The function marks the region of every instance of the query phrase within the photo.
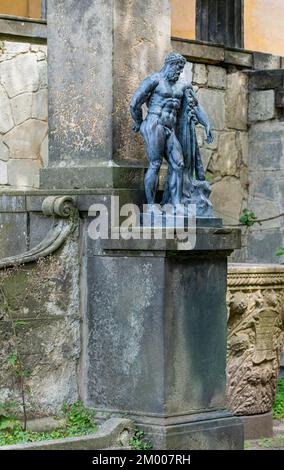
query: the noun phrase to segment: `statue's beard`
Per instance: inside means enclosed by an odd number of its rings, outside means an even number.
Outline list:
[[[168,81],[173,82],[177,82],[179,80],[180,74],[181,73],[173,72],[169,72],[166,77]]]

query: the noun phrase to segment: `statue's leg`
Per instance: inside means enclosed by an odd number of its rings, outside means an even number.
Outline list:
[[[183,178],[184,166],[184,162],[182,150],[181,146],[174,132],[171,132],[167,139],[166,148],[167,157],[171,170],[169,173],[169,188],[171,195],[171,200],[173,205],[181,204],[182,200]]]
[[[147,202],[150,206],[151,205],[155,204],[155,197],[158,184],[158,177],[160,168],[164,157],[166,136],[164,128],[158,123],[158,119],[155,117],[154,119],[150,119],[144,122],[141,127],[141,133],[144,139],[146,147],[147,154],[149,162],[149,167],[146,173],[144,184]]]

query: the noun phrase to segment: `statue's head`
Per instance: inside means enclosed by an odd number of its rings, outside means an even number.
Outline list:
[[[186,63],[186,59],[181,55],[177,53],[173,52],[169,54],[168,54],[165,59],[164,69],[166,76],[166,78],[171,82],[177,82],[183,70]]]

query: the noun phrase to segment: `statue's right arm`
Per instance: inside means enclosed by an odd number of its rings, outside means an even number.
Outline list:
[[[134,123],[133,129],[136,133],[139,131],[141,124],[143,120],[142,108],[143,104],[147,101],[159,83],[159,79],[157,75],[153,75],[148,77],[144,80],[140,86],[136,91],[131,99],[130,106],[131,115],[133,119]]]

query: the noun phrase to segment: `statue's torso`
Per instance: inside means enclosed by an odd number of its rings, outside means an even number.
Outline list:
[[[183,95],[183,86],[178,82],[174,84],[171,84],[162,77],[161,77],[158,84],[153,93],[149,99],[147,103],[148,111],[149,114],[155,114],[159,116],[159,123],[164,126],[174,130],[177,122],[177,115],[180,108]]]

